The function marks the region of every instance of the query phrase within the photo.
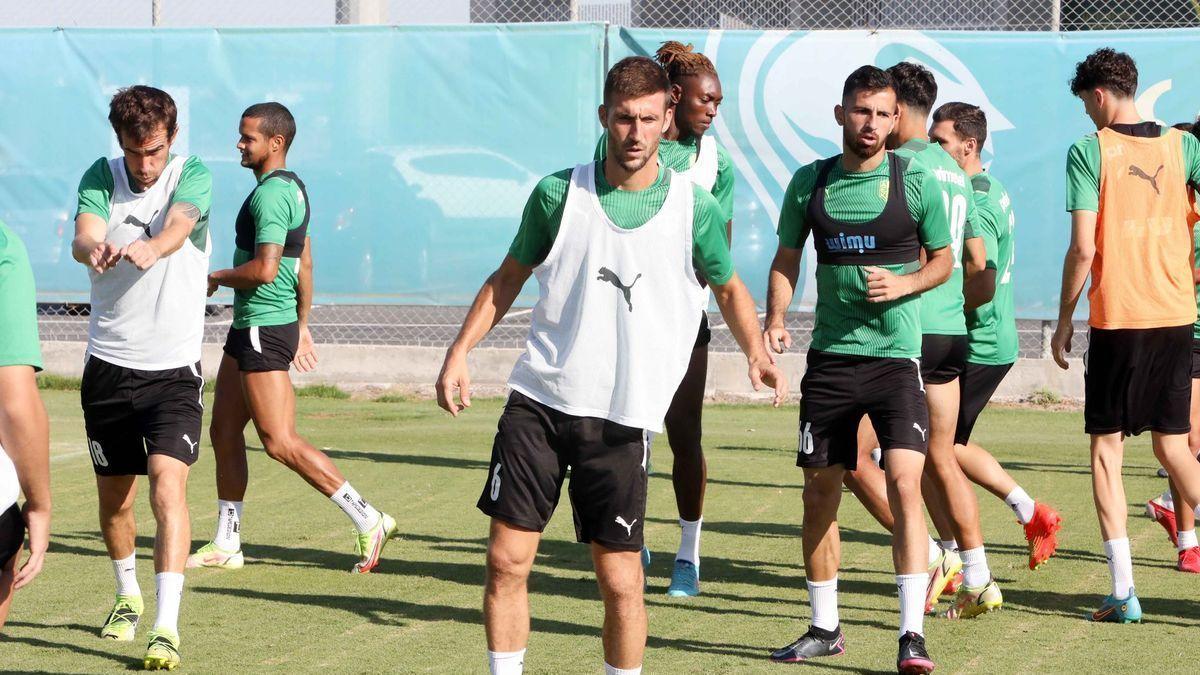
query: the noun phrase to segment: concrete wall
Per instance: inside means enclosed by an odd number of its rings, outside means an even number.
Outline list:
[[[319,366],[315,372],[302,375],[292,372],[296,384],[328,383],[350,388],[370,386],[393,388],[413,393],[431,395],[444,353],[443,348],[357,345],[318,345]],[[1062,371],[1050,360],[1026,359],[1018,361],[997,392],[997,398],[1016,399],[1044,389],[1072,398],[1083,398],[1083,368],[1081,359],[1072,360],[1070,370]],[[745,398],[755,395],[748,380],[745,358],[739,353],[710,353],[708,373],[708,396],[715,398]],[[470,358],[472,381],[476,395],[497,395],[503,393],[505,381],[521,349],[475,349]],[[47,372],[77,377],[82,374],[85,343],[67,342],[43,342],[43,355]],[[793,392],[797,393],[804,368],[804,354],[783,354],[779,360],[789,378]],[[207,378],[215,377],[221,356],[221,345],[204,344],[203,370]]]

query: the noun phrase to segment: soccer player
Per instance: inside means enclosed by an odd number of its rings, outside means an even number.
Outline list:
[[[672,119],[658,147],[658,162],[713,194],[724,214],[727,241],[731,241],[734,179],[733,166],[728,153],[713,137],[705,135],[716,116],[724,95],[714,66],[707,57],[694,51],[691,45],[670,41],[662,43],[655,57],[665,69],[671,81]],[[664,423],[673,458],[672,477],[681,530],[681,537],[667,594],[676,598],[699,595],[700,542],[707,471],[701,441],[702,415],[711,332],[706,312],[702,312],[698,336],[693,346],[688,368],[668,410]],[[603,134],[596,150],[596,161],[605,159],[608,143],[607,134]],[[643,562],[649,564],[649,551],[643,550]]]
[[[731,330],[749,359],[749,376],[757,390],[764,383],[775,388],[775,406],[784,399],[788,386],[760,343],[753,299],[734,271],[725,236],[726,215],[708,191],[654,161],[662,134],[669,128],[671,84],[665,71],[648,57],[630,57],[617,62],[607,74],[599,117],[608,134],[607,158],[543,177],[529,198],[518,233],[498,270],[486,280],[447,355],[437,382],[438,404],[455,416],[471,404],[467,354],[504,315],[530,275],[536,275],[540,290],[525,351],[508,379],[512,392],[500,420],[478,509],[491,517],[484,608],[490,673],[522,673],[530,622],[527,582],[542,533],[557,504],[568,466],[577,540],[589,544],[605,609],[603,640],[606,675],[640,674],[647,632],[641,563],[650,433],[658,433],[687,367],[707,297],[700,278],[706,279]]]
[[[394,518],[373,508],[349,483],[329,458],[297,433],[295,426],[295,394],[287,371],[294,360],[303,370],[316,361],[307,321],[312,299],[311,253],[307,232],[311,212],[304,182],[286,167],[287,154],[297,129],[290,110],[276,102],[251,105],[241,116],[238,145],[242,165],[254,173],[257,183],[237,215],[234,267],[213,272],[208,278],[209,296],[220,286],[234,288],[234,315],[218,372],[210,434],[216,459],[218,514],[216,537],[187,559],[189,567],[241,568],[244,563],[240,539],[242,506],[248,480],[244,429],[252,420],[268,456],[291,469],[345,512],[357,532],[355,547],[359,559],[352,571],[367,574],[377,565],[386,542],[397,533]]]
[[[51,498],[49,483],[49,432],[47,415],[38,392],[35,375],[42,367],[36,315],[36,299],[33,273],[24,244],[4,223],[0,221],[0,316],[5,317],[0,323],[0,630],[4,626],[15,590],[28,585],[41,571],[49,541]],[[17,564],[27,527],[29,536],[29,555],[19,570]],[[17,506],[19,493],[26,495],[23,509]]]
[[[965,369],[969,348],[964,310],[963,279],[963,250],[973,263],[972,272],[983,269],[986,254],[977,233],[969,231],[975,206],[968,177],[952,158],[928,138],[928,118],[937,95],[937,83],[929,69],[911,62],[901,62],[888,69],[896,84],[899,119],[887,142],[897,155],[925,167],[938,178],[944,216],[949,221],[954,267],[948,282],[924,292],[920,300],[920,323],[923,333],[920,363],[931,419],[928,431],[929,451],[924,488],[926,502],[942,540],[958,551],[944,549],[938,562],[930,566],[930,583],[927,593],[927,608],[931,609],[957,571],[954,567],[960,557],[963,582],[947,615],[952,618],[970,618],[1002,606],[1002,595],[988,567],[980,524],[977,498],[959,464],[954,451],[954,435],[959,412],[959,378]]]
[[[154,556],[157,610],[143,665],[148,669],[172,669],[180,664],[178,620],[190,534],[186,487],[189,468],[197,460],[203,411],[200,363],[210,242],[208,220],[211,197],[211,174],[198,158],[173,155],[170,149],[178,131],[176,104],[165,91],[141,85],[120,89],[111,101],[109,119],[124,154],[97,160],[84,174],[79,185],[73,258],[88,268],[91,284],[91,316],[81,395],[88,445],[97,481],[100,525],[116,578],[116,602],[100,632],[101,637],[121,641],[133,640],[144,606],[136,574],[134,501],[138,475],[149,476],[151,504],[157,525]]]
[[[1012,274],[1015,252],[1014,235],[1015,217],[1010,196],[996,177],[983,169],[980,152],[987,137],[987,120],[983,109],[967,103],[953,102],[942,105],[934,112],[930,138],[944,149],[970,177],[976,209],[973,230],[982,237],[986,252],[986,268],[966,280],[964,290],[969,347],[966,366],[960,377],[960,404],[954,440],[954,450],[959,463],[968,478],[1006,502],[1023,526],[1029,553],[1029,569],[1035,569],[1053,555],[1057,546],[1056,532],[1061,528],[1061,516],[1047,504],[1033,500],[985,449],[969,440],[977,419],[1018,357],[1018,340],[1014,310]]]
[[[927,571],[927,531],[922,510],[920,480],[924,468],[929,418],[917,359],[922,349],[918,295],[949,279],[954,256],[940,185],[931,169],[886,150],[885,142],[897,121],[897,96],[891,74],[870,65],[851,72],[833,114],[843,130],[843,154],[802,166],[787,187],[779,221],[779,245],[771,268],[764,340],[778,354],[793,343],[783,321],[795,289],[804,245],[811,232],[817,253],[817,298],[815,322],[801,392],[798,464],[804,470],[803,552],[813,620],[806,634],[770,655],[773,661],[795,662],[845,653],[845,644],[838,617],[837,588],[840,546],[837,518],[844,472],[856,468],[858,426],[863,416],[870,416],[884,454],[889,506],[894,519],[893,558],[900,598],[899,671],[905,673],[928,673],[935,667],[925,648],[923,625]],[[927,263],[920,264],[921,248],[927,252]]]
[[[1067,154],[1067,210],[1071,213],[1072,235],[1064,265],[1058,323],[1050,345],[1057,364],[1066,370],[1073,334],[1072,315],[1089,274],[1089,344],[1085,372],[1085,432],[1090,435],[1093,491],[1112,582],[1111,592],[1092,615],[1093,621],[1137,622],[1143,615],[1134,587],[1130,546],[1126,531],[1127,509],[1121,474],[1125,436],[1151,431],[1153,451],[1189,505],[1200,504],[1200,466],[1188,447],[1192,331],[1198,315],[1192,263],[1194,214],[1189,198],[1190,186],[1200,185],[1200,144],[1194,136],[1141,119],[1134,103],[1138,71],[1131,56],[1103,47],[1079,62],[1069,86],[1098,130],[1077,141]]]
[[[1178,487],[1169,479],[1169,490],[1147,503],[1147,514],[1165,528],[1172,544],[1177,548],[1177,570],[1190,573],[1200,573],[1200,551],[1195,530],[1195,518],[1191,509],[1179,495]],[[1200,319],[1193,327],[1193,338],[1191,374],[1191,393],[1189,447],[1194,455],[1200,452]],[[1200,137],[1200,129],[1193,123],[1179,123],[1172,126],[1177,129]],[[1194,231],[1195,259],[1200,261],[1200,231]],[[1200,282],[1200,268],[1194,271],[1195,281]],[[1197,288],[1197,302],[1200,303],[1200,284]]]

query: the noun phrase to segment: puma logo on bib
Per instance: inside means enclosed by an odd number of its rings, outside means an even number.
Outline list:
[[[597,276],[597,280],[610,283],[621,291],[628,306],[629,311],[632,312],[631,289],[641,276],[640,272],[629,285],[625,285],[613,271],[605,267],[601,267]]]
[[[1153,176],[1147,174],[1139,167],[1135,165],[1130,165],[1128,175],[1140,178],[1150,183],[1156,193],[1161,195],[1157,181],[1158,177],[1164,169],[1164,165],[1160,165]]]
[[[132,214],[127,215],[123,223],[124,224],[132,224],[142,229],[146,233],[147,238],[151,238],[150,225],[158,215],[158,211],[156,211],[147,222],[142,222]]]

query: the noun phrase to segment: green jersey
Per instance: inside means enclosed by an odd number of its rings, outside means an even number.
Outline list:
[[[882,215],[890,200],[903,197],[909,219],[888,225],[907,232],[893,232],[891,238],[908,237],[913,245],[908,250],[911,257],[904,263],[877,265],[901,275],[919,269],[919,246],[933,251],[951,244],[950,230],[944,215],[942,189],[936,176],[926,167],[889,152],[879,167],[865,172],[847,172],[837,160],[829,171],[824,192],[823,216],[836,222],[840,230],[831,237],[818,231],[815,236],[826,240],[815,242],[819,257],[822,249],[863,252],[877,247],[876,236],[855,226],[866,226]],[[919,358],[922,338],[918,297],[912,296],[878,304],[867,300],[866,274],[862,267],[869,264],[829,264],[819,261],[816,268],[817,298],[812,348],[820,351],[883,358]],[[787,188],[779,218],[778,232],[780,247],[802,249],[809,234],[817,224],[811,220],[821,216],[814,201],[820,173],[826,160],[819,160],[797,170]],[[892,188],[892,163],[896,163],[902,189],[898,196]]]
[[[518,231],[508,251],[522,265],[536,266],[544,260],[550,251],[561,224],[572,170],[567,169],[542,178],[528,199]],[[723,212],[713,196],[698,186],[691,186],[694,192],[693,257],[697,269],[709,283],[721,285],[728,282],[733,275],[734,269],[725,234]],[[604,175],[602,162],[598,162],[595,173],[595,184],[601,207],[612,222],[622,229],[636,229],[650,220],[664,205],[670,185],[670,171],[660,165],[657,178],[650,187],[639,191],[620,190],[609,185]]]
[[[687,172],[695,166],[700,155],[701,142],[714,144],[716,152],[716,170],[715,179],[710,191],[716,199],[724,214],[726,223],[733,219],[733,201],[734,179],[733,163],[727,151],[712,138],[694,137],[688,139],[678,140],[661,139],[658,154],[661,164],[677,172]],[[605,131],[599,139],[595,150],[594,159],[598,161],[605,159],[607,151],[608,135]]]
[[[198,250],[205,252],[208,240],[209,215],[212,199],[212,182],[210,170],[195,156],[189,156],[183,165],[178,184],[172,194],[170,204],[184,202],[192,204],[198,208],[201,215],[188,238]],[[78,203],[76,215],[84,213],[94,214],[107,222],[110,217],[110,211],[114,189],[114,180],[108,158],[101,157],[92,164],[82,177],[78,187]],[[130,178],[127,183],[132,187],[135,182]],[[176,157],[171,155],[168,162]]]
[[[1099,138],[1094,131],[1080,139],[1068,150],[1066,176],[1066,211],[1077,210],[1099,212],[1099,194],[1101,161]],[[1181,138],[1185,174],[1193,185],[1200,185],[1200,140],[1186,132]],[[1115,124],[1110,127],[1113,131],[1129,136],[1154,137],[1165,135],[1169,129],[1152,122],[1143,122],[1136,124]]]
[[[966,314],[970,347],[968,362],[986,365],[1006,365],[1016,361],[1019,348],[1015,317],[1012,278],[1012,269],[1015,258],[1014,232],[1015,218],[1009,194],[995,177],[983,171],[971,177],[976,207],[975,232],[981,236],[987,252],[986,267],[995,271],[995,292],[992,300]]]
[[[275,244],[284,247],[275,280],[252,289],[235,289],[233,327],[268,326],[288,324],[297,321],[297,293],[299,264],[309,223],[310,209],[305,186],[295,173],[281,169],[262,176],[244,203],[237,218],[234,260],[235,267],[253,260],[258,244]]]
[[[0,220],[0,314],[3,318],[0,322],[0,366],[31,366],[38,370],[43,369],[38,331],[35,283],[27,252],[21,240]]]
[[[968,178],[959,166],[938,144],[915,138],[894,151],[898,156],[910,159],[914,164],[924,167],[937,178],[942,204],[942,213],[932,215],[947,224],[950,233],[953,256],[952,274],[946,282],[924,292],[920,299],[920,320],[923,334],[953,335],[967,335],[964,308],[962,253],[965,239],[976,235],[968,229],[973,222],[974,202]]]

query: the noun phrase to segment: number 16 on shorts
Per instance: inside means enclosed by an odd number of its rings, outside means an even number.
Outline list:
[[[802,422],[800,426],[799,443],[799,450],[801,454],[809,455],[813,454],[814,444],[811,430],[812,422]]]

